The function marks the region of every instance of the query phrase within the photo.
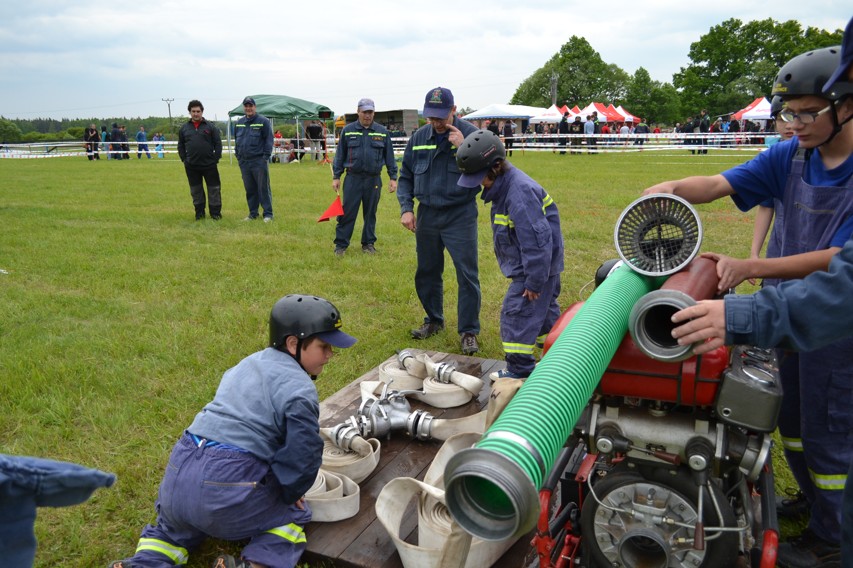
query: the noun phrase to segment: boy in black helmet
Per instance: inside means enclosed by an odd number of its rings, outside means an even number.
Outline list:
[[[204,407],[173,448],[159,492],[156,524],[144,527],[134,557],[109,564],[111,568],[159,568],[186,564],[190,552],[208,536],[228,540],[251,539],[243,549],[240,563],[230,556],[220,556],[213,565],[218,568],[293,568],[307,545],[303,527],[311,520],[311,512],[302,497],[314,482],[322,460],[323,443],[319,434],[319,400],[313,381],[333,355],[332,347],[349,348],[357,341],[341,330],[340,312],[327,300],[308,295],[288,295],[276,302],[270,314],[270,347],[247,357],[224,374],[213,400]]]
[[[494,251],[503,275],[511,280],[502,306],[500,331],[507,367],[490,375],[490,379],[523,379],[530,375],[535,366],[534,349],[541,344],[561,313],[557,301],[560,291],[560,273],[564,270],[563,242],[557,208],[549,194],[537,183],[506,160],[506,151],[499,137],[488,130],[479,130],[468,135],[457,151],[456,160],[461,174],[458,184],[466,188],[483,187],[482,198],[485,203],[491,203],[491,217]]]
[[[780,96],[785,104],[778,116],[793,125],[795,137],[777,144],[746,163],[714,176],[698,176],[662,183],[647,189],[645,193],[674,193],[693,203],[704,203],[729,195],[743,211],[772,198],[777,199],[776,219],[764,259],[735,259],[722,255],[707,255],[716,260],[721,292],[751,277],[765,278],[765,285],[777,283],[768,279],[792,279],[827,270],[830,260],[853,234],[853,103],[846,81],[825,92],[824,86],[840,65],[842,49],[837,46],[813,50],[793,58],[780,69],[771,94]],[[838,563],[841,534],[841,503],[848,467],[853,457],[853,389],[849,388],[853,364],[853,339],[847,338],[807,353],[780,352],[780,376],[785,395],[778,425],[788,463],[802,493],[802,499],[781,501],[780,515],[790,516],[801,510],[810,515],[808,527],[799,538],[778,546],[778,565],[784,568],[807,568]]]

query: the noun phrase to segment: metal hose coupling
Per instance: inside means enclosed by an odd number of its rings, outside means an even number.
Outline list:
[[[681,271],[669,277],[660,288],[641,297],[634,305],[629,316],[629,331],[634,342],[643,353],[656,360],[666,362],[676,362],[692,357],[692,345],[679,345],[672,335],[673,325],[671,318],[674,313],[695,304],[699,300],[714,298],[719,281],[716,272],[716,263],[712,260],[700,257],[694,259]]]

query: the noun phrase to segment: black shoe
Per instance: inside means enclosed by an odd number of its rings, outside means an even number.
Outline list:
[[[817,536],[811,530],[807,529],[798,537],[779,545],[777,553],[777,565],[782,568],[840,568],[840,545],[829,542]]]
[[[363,252],[371,255],[376,254],[376,250],[373,244],[367,244],[362,246],[362,250]]]
[[[223,219],[222,218],[221,214],[217,213],[211,213],[210,218],[216,221]]]
[[[197,221],[204,220],[205,218],[205,214],[196,214],[195,219]]]
[[[786,491],[786,495],[776,495],[776,511],[779,518],[794,520],[804,519],[810,515],[810,505],[802,491]]]
[[[346,248],[340,247],[336,247],[334,252],[335,256],[341,257],[345,255],[346,251]]]
[[[132,563],[127,559],[123,559],[125,560],[114,561],[109,564],[107,568],[133,568]]]
[[[479,351],[479,347],[476,334],[471,333],[463,333],[461,336],[461,347],[463,355],[471,355]]]
[[[411,335],[413,339],[420,340],[428,338],[438,333],[444,329],[443,323],[426,322],[423,325],[416,329],[411,330]]]

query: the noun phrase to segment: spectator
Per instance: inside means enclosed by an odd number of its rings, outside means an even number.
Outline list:
[[[252,97],[244,97],[243,104],[245,115],[238,120],[235,129],[235,151],[240,167],[245,190],[249,214],[243,221],[257,220],[259,204],[263,210],[263,219],[265,223],[273,221],[272,197],[269,176],[269,162],[273,146],[273,135],[270,121],[265,117],[257,113],[255,101]]]
[[[314,380],[333,356],[333,347],[350,348],[357,340],[339,329],[342,321],[336,307],[322,298],[292,294],[282,298],[273,306],[269,320],[269,347],[250,355],[224,373],[214,398],[198,414],[174,446],[158,493],[156,523],[143,529],[134,557],[109,564],[113,568],[185,566],[191,552],[209,536],[229,540],[248,540],[243,549],[241,567],[295,567],[307,543],[304,529],[313,514],[303,497],[315,480],[322,461],[323,443],[319,433],[319,402]],[[213,566],[237,567],[234,557],[221,555]]]
[[[570,129],[568,120],[569,114],[567,110],[563,115],[561,120],[558,126],[558,133],[561,135],[560,140],[560,145],[562,146],[561,155],[565,155],[566,151],[565,149],[567,145],[568,141],[568,136]],[[579,117],[576,117],[576,120],[579,120]],[[572,144],[574,143],[572,140]]]
[[[710,130],[710,118],[707,113],[706,109],[702,109],[699,116],[694,124],[694,132],[701,134],[696,143],[704,147],[697,151],[700,154],[707,154],[708,137],[707,136]]]
[[[584,123],[583,128],[584,135],[586,136],[587,153],[593,153],[595,150],[596,143],[594,135],[595,133],[595,123],[592,116],[588,115]]]
[[[306,129],[306,134],[311,146],[315,161],[322,160],[324,143],[323,145],[323,128],[319,121],[315,120],[310,122],[309,126]]]
[[[87,157],[89,161],[99,160],[99,152],[98,147],[101,138],[95,124],[91,124],[84,132],[84,139]]]
[[[506,151],[507,155],[510,157],[512,156],[512,152],[514,132],[514,123],[510,120],[505,121],[502,134],[504,138]]]
[[[487,123],[487,129],[492,132],[496,135],[499,135],[499,130],[498,123],[494,120],[488,120]]]
[[[584,130],[584,125],[581,121],[581,117],[579,115],[575,117],[573,122],[568,124],[568,130],[570,137],[571,154],[577,154],[581,153],[582,137]]]
[[[104,152],[106,152],[107,158],[108,160],[112,159],[111,150],[111,146],[109,143],[111,139],[110,134],[107,130],[106,126],[102,124],[101,129],[101,135],[100,133],[102,143],[101,147]]]
[[[380,198],[382,185],[381,174],[384,165],[387,169],[389,177],[389,193],[397,190],[397,168],[390,133],[381,125],[374,122],[375,105],[373,99],[363,98],[357,104],[357,120],[345,126],[340,135],[340,144],[334,158],[332,187],[338,194],[341,184],[341,176],[346,172],[343,187],[343,200],[344,214],[338,217],[334,242],[336,256],[343,256],[348,248],[360,207],[363,207],[363,226],[361,238],[362,251],[371,255],[376,253],[376,213]]]
[[[128,143],[128,138],[126,130],[126,125],[120,125],[119,130],[119,135],[121,143],[122,158],[129,161],[130,155],[130,146]]]
[[[477,220],[476,189],[459,188],[458,184],[459,174],[456,165],[456,151],[466,136],[477,129],[473,125],[457,116],[452,92],[448,88],[437,87],[426,94],[423,113],[428,123],[416,131],[409,140],[404,153],[397,194],[401,209],[401,225],[415,233],[417,261],[415,287],[426,316],[422,325],[410,332],[414,339],[426,339],[444,329],[443,296],[444,251],[446,247],[455,265],[458,287],[457,314],[462,353],[470,355],[479,351],[477,336],[480,330],[479,316],[481,297],[478,273]],[[416,217],[414,211],[414,199],[419,203]]]
[[[767,252],[773,258],[738,260],[720,255],[708,255],[716,261],[722,291],[749,277],[798,278],[827,268],[830,260],[853,234],[853,181],[853,99],[848,88],[822,93],[821,89],[840,62],[839,48],[822,48],[795,57],[783,66],[774,82],[773,95],[781,95],[787,107],[779,116],[794,124],[795,138],[775,145],[747,163],[715,176],[687,178],[647,188],[646,193],[662,192],[677,194],[692,202],[707,202],[729,194],[743,210],[775,198],[782,203],[770,244],[779,249]],[[849,426],[853,421],[849,372],[853,358],[853,340],[842,340],[822,349],[801,353],[781,353],[780,374],[785,395],[778,423],[790,468],[812,510],[808,526],[799,538],[779,546],[779,564],[783,566],[816,566],[837,558],[841,539],[841,488],[853,456],[853,443]]]
[[[143,150],[149,160],[151,157],[147,141],[147,135],[144,126],[140,125],[137,133],[135,137],[137,142],[137,156],[140,160]]]
[[[121,145],[121,130],[116,122],[112,123],[112,128],[110,137],[111,143],[110,147],[112,151],[112,158],[115,160],[122,160]]]
[[[468,135],[457,153],[457,163],[463,174],[458,182],[461,187],[476,188],[483,187],[482,200],[490,204],[494,251],[502,274],[510,280],[501,311],[500,333],[507,367],[490,375],[491,380],[527,378],[535,367],[534,348],[541,345],[561,313],[557,301],[560,291],[560,274],[564,268],[562,235],[558,210],[549,194],[538,183],[506,161],[506,152],[499,138],[488,131],[480,130]]]
[[[187,106],[191,117],[189,121],[183,125],[178,134],[178,154],[184,165],[197,221],[205,218],[205,198],[204,183],[207,183],[207,203],[211,220],[221,220],[221,183],[217,165],[222,155],[221,137],[218,128],[203,117],[204,108],[200,100],[191,100]]]

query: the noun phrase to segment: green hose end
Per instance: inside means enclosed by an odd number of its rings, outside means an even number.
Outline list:
[[[524,535],[534,527],[539,515],[539,504],[538,491],[527,474],[516,462],[500,453],[483,448],[470,448],[461,451],[451,458],[446,467],[444,480],[447,506],[454,520],[468,533],[486,541],[499,541]]]

